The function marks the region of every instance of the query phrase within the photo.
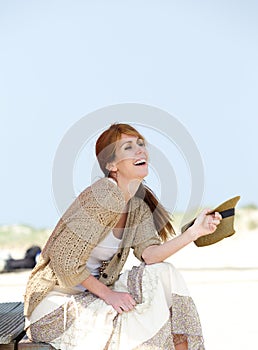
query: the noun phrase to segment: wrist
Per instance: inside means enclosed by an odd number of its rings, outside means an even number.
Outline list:
[[[86,280],[81,283],[85,288],[93,294],[100,298],[100,299],[105,300],[108,296],[112,292],[110,288],[104,284],[95,277],[91,275],[86,279]]]
[[[186,230],[184,234],[188,237],[189,241],[189,243],[195,241],[198,237],[198,233],[196,229],[192,226],[190,227]]]
[[[98,294],[99,298],[105,301],[107,300],[112,293],[112,291],[108,286],[104,285],[103,284],[103,288],[101,288],[101,291],[100,289]]]

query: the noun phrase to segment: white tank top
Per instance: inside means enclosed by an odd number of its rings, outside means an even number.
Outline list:
[[[121,241],[121,239],[116,238],[113,233],[113,231],[111,231],[92,251],[90,256],[86,264],[87,268],[88,268],[92,275],[97,276],[99,275],[99,268],[102,264],[102,261],[106,260],[110,260],[117,251],[118,248]]]

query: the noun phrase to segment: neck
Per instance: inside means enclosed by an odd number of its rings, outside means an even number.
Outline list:
[[[124,195],[126,203],[134,196],[138,189],[142,181],[141,179],[136,179],[128,181],[124,181],[120,179],[118,179],[118,187],[120,188]]]

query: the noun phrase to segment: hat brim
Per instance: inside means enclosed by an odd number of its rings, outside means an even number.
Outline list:
[[[199,247],[210,245],[218,242],[225,238],[232,236],[235,232],[234,225],[235,211],[235,207],[241,196],[236,196],[224,202],[211,211],[210,214],[217,212],[221,213],[222,219],[216,230],[212,233],[198,238],[198,239],[193,242]],[[189,223],[183,226],[181,231],[184,232],[194,223],[195,219]]]

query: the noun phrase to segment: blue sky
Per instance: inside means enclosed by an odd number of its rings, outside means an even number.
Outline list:
[[[75,124],[90,113],[107,106],[126,103],[133,103],[153,106],[169,113],[179,121],[192,137],[201,154],[204,170],[205,185],[201,206],[214,205],[234,195],[242,195],[239,205],[258,204],[257,163],[258,97],[258,5],[256,1],[206,1],[63,1],[27,1],[0,0],[0,61],[1,175],[0,224],[25,223],[40,227],[53,227],[60,214],[56,208],[52,185],[52,170],[56,152],[64,136]],[[180,195],[174,210],[184,210],[190,190],[181,183],[178,189]],[[79,190],[88,185],[87,167],[84,172],[75,172],[75,187]],[[185,166],[180,166],[180,160],[175,157],[173,166],[179,183],[187,179]],[[77,164],[82,164],[89,151],[85,150]],[[160,142],[150,135],[152,143]],[[168,152],[165,143],[164,152]]]

